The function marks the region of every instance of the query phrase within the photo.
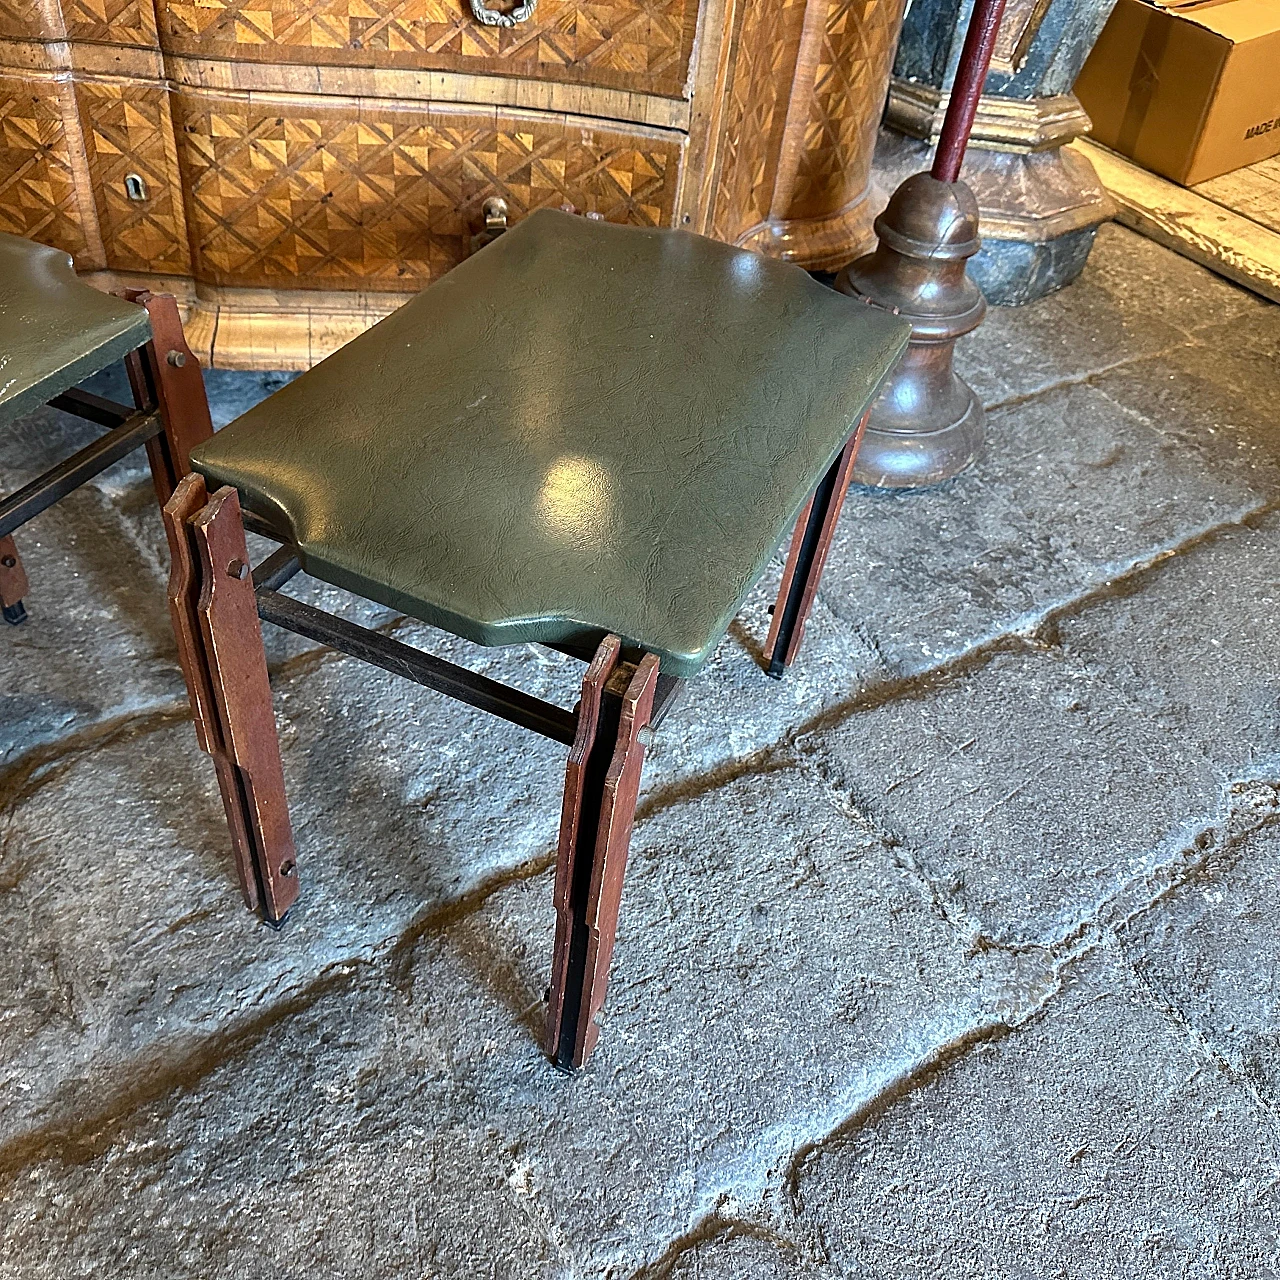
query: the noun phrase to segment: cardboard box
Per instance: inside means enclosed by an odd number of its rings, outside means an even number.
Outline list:
[[[1093,122],[1092,138],[1147,168],[1188,186],[1280,153],[1280,0],[1119,0],[1074,89]]]

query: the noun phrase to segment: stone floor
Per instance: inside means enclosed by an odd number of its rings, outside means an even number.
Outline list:
[[[1027,309],[993,313],[959,358],[989,407],[989,447],[970,475],[930,493],[851,495],[800,666],[779,686],[757,667],[772,577],[757,592],[650,757],[601,1049],[577,1079],[552,1072],[534,1042],[551,943],[550,872],[563,751],[298,639],[268,638],[304,877],[304,898],[280,935],[256,925],[239,903],[211,767],[196,748],[166,623],[163,535],[138,461],[111,471],[24,531],[31,620],[0,635],[0,1222],[2,1277],[382,1278],[725,1280],[1280,1276],[1280,311],[1120,228],[1106,227],[1079,283]],[[534,652],[480,651],[310,587],[354,616],[570,702],[574,664]],[[82,430],[48,411],[0,438],[0,490],[13,488]],[[209,384],[223,419],[273,386],[271,376],[215,374]]]

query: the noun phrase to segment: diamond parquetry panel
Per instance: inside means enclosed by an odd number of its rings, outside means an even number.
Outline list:
[[[677,97],[685,93],[697,24],[698,0],[541,0],[531,18],[510,29],[487,27],[478,23],[463,0],[161,0],[160,42],[169,53],[247,61],[444,70],[550,79]]]
[[[296,115],[195,95],[176,102],[197,276],[216,284],[325,288],[361,287],[416,290],[465,257],[483,200],[494,193],[507,199],[514,220],[536,207],[566,203],[614,221],[660,226],[672,218],[680,145],[669,137],[640,137],[552,121],[439,108],[429,112],[363,109],[358,117],[319,105]]]

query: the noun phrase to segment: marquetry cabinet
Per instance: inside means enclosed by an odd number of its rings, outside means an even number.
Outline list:
[[[617,222],[684,227],[816,267],[840,265],[870,240],[868,184],[876,128],[886,91],[904,0],[537,0],[514,8],[509,0],[349,0],[0,0],[0,229],[64,247],[96,284],[152,282],[180,295],[194,346],[214,363],[234,367],[305,367],[470,253],[486,199],[500,197],[512,222],[537,207],[566,205]]]

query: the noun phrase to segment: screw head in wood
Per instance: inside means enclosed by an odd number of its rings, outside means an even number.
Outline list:
[[[178,368],[184,367],[186,362],[186,353],[175,349],[169,351],[166,357],[167,363],[171,366]]]

